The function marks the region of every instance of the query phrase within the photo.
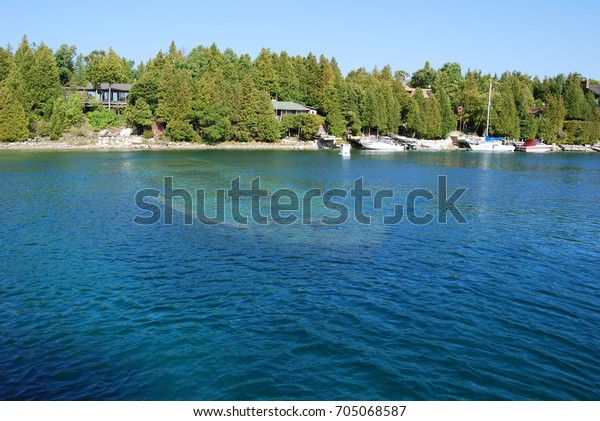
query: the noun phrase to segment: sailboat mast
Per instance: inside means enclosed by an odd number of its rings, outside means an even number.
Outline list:
[[[488,101],[487,118],[485,134],[486,139],[489,135],[490,113],[491,108],[492,88],[492,82],[490,82],[489,91]]]

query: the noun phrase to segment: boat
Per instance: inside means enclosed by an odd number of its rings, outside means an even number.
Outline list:
[[[362,138],[359,142],[362,147],[367,150],[376,151],[403,151],[406,149],[405,145],[396,144],[391,138],[383,137],[375,139],[369,138]]]
[[[345,156],[350,156],[351,152],[350,153],[351,146],[349,143],[345,143],[340,145],[341,147],[340,155]]]
[[[487,116],[486,128],[485,133],[485,142],[477,143],[467,142],[470,149],[474,151],[499,152],[511,152],[515,150],[515,146],[513,145],[503,143],[507,138],[499,137],[493,138],[489,136],[490,116],[491,105],[492,91],[492,83],[490,82],[488,101]]]
[[[491,138],[487,135],[485,142],[476,144],[474,143],[468,143],[469,148],[474,151],[480,151],[503,152],[512,152],[515,150],[515,146],[510,144],[504,144],[505,138]]]
[[[525,141],[521,146],[517,147],[517,151],[526,152],[531,152],[540,153],[551,152],[554,146],[545,144],[544,142],[538,139],[530,139]]]

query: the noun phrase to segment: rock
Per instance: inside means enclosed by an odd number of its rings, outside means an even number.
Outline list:
[[[101,130],[98,134],[99,139],[100,137],[104,137],[108,134],[108,130],[107,129],[103,129],[105,130]]]
[[[130,136],[132,133],[132,129],[130,128],[125,128],[120,130],[119,135],[123,137],[128,136]]]

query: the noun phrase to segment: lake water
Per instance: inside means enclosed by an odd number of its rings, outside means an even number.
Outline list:
[[[0,151],[0,399],[202,400],[600,400],[600,154],[483,154],[464,152],[416,152],[377,154],[354,151],[348,160],[333,151],[236,151],[18,152]],[[211,226],[197,221],[180,197],[170,203],[165,194],[165,176],[172,177],[174,187],[194,192],[205,188],[209,215],[214,215],[217,189],[228,190],[236,177],[244,190],[259,176],[262,190],[290,189],[302,199],[310,189],[349,191],[361,177],[365,189],[393,191],[375,210],[372,196],[364,199],[371,224],[359,223],[351,198],[332,200],[348,206],[348,220],[341,224],[324,224],[322,218],[340,215],[316,197],[309,216],[296,212],[300,220],[287,225],[274,222],[263,200],[258,206],[268,223],[238,224],[230,213],[231,198],[225,201],[225,223]],[[151,212],[136,206],[134,198],[141,189],[155,189],[161,193],[144,201],[161,210],[161,219],[153,224],[134,224],[134,217],[148,217]],[[454,204],[467,223],[440,207],[439,176],[447,176],[447,198],[457,189],[468,189]],[[396,209],[403,204],[400,223],[385,224],[382,217]],[[432,222],[417,225],[410,217],[433,216]],[[250,200],[242,199],[241,213],[251,214]],[[164,223],[166,211],[173,211],[173,224]]]

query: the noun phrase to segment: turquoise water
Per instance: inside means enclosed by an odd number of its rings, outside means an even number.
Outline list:
[[[0,399],[201,400],[505,400],[600,400],[600,290],[598,271],[600,256],[600,154],[524,154],[432,153],[370,154],[354,150],[348,160],[331,151],[307,152],[264,151],[0,152]],[[182,200],[174,200],[174,224],[134,225],[135,215],[149,215],[134,205],[135,192],[145,188],[163,189],[163,176],[172,176],[175,187],[190,189],[228,189],[236,176],[244,189],[258,176],[264,189],[290,188],[301,195],[310,189],[350,189],[361,176],[366,188],[393,189],[395,196],[379,211],[368,211],[373,217],[371,226],[357,223],[353,209],[344,225],[320,224],[321,216],[337,214],[315,203],[309,223],[238,225],[229,214],[221,225],[183,224],[187,211]],[[416,188],[430,189],[437,198],[417,201],[414,211],[421,216],[430,213],[436,218],[427,225],[413,225],[406,217],[396,225],[383,225],[381,217]],[[439,223],[437,176],[447,175],[448,195],[457,188],[468,188],[455,204],[469,223],[460,225],[449,213],[447,224]],[[165,197],[161,194],[153,203],[165,211]]]

